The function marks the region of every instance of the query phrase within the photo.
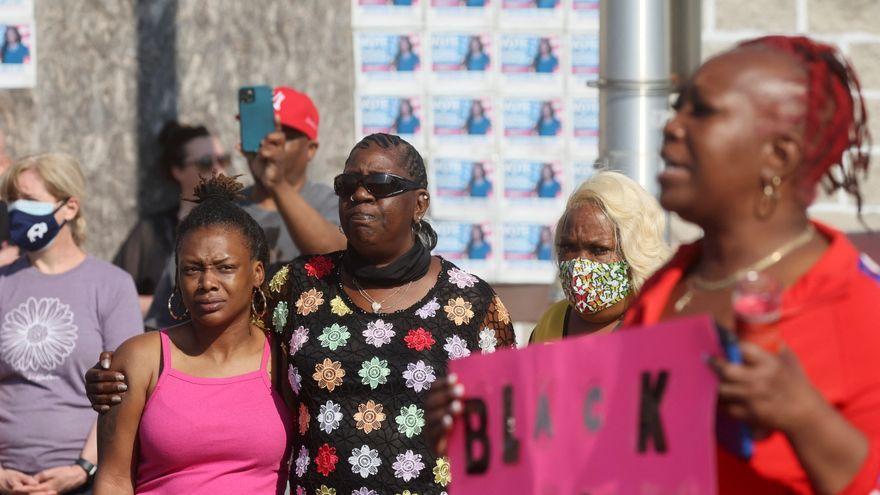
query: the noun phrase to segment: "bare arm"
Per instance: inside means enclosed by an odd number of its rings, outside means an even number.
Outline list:
[[[310,205],[302,196],[296,186],[286,181],[282,181],[272,191],[273,197],[290,235],[295,244],[302,253],[323,254],[345,249],[346,245],[346,238],[339,230],[337,226],[329,221]]]
[[[128,389],[120,403],[99,417],[97,436],[99,469],[95,481],[94,491],[95,495],[134,493],[137,459],[136,444],[138,428],[150,386],[158,372],[159,352],[159,334],[152,333],[135,337],[127,341],[115,352],[110,370],[121,372],[127,377]]]

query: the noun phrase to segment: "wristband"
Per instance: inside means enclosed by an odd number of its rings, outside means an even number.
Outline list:
[[[73,463],[82,468],[86,473],[90,481],[93,479],[97,470],[97,466],[84,458],[80,457]]]

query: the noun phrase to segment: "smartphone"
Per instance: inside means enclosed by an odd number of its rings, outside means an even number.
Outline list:
[[[254,153],[260,149],[260,143],[267,135],[275,130],[273,99],[273,90],[268,85],[240,87],[238,94],[239,100],[240,137],[242,151]]]
[[[744,423],[731,418],[719,410],[716,419],[716,438],[719,445],[729,452],[744,460],[750,460],[754,452],[754,444],[751,429]],[[728,329],[716,324],[716,329],[726,358],[729,362],[742,364],[743,360],[736,334]]]

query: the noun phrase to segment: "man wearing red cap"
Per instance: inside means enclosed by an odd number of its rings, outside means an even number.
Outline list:
[[[246,155],[256,182],[243,208],[263,227],[269,241],[271,262],[288,261],[302,253],[327,253],[345,248],[345,238],[338,228],[338,203],[332,188],[322,184],[310,184],[306,177],[306,170],[318,148],[319,113],[311,99],[305,94],[288,87],[277,87],[274,92],[273,101],[276,117],[277,130],[263,138],[259,153]]]

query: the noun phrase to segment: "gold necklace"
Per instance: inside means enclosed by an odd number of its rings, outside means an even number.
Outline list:
[[[403,286],[398,287],[398,289],[380,302],[373,299],[363,288],[354,277],[350,277],[357,290],[363,298],[370,302],[373,313],[380,313],[384,303],[396,296],[405,288],[406,290],[402,295],[406,293],[414,281],[414,280]]]
[[[695,273],[686,283],[687,289],[683,295],[675,301],[673,308],[677,312],[681,312],[692,301],[694,294],[694,290],[713,292],[722,290],[732,287],[742,276],[751,271],[763,271],[777,263],[783,258],[795,250],[805,245],[812,240],[815,234],[815,228],[811,225],[800,234],[755,263],[739,270],[728,276],[718,280],[707,280]]]

